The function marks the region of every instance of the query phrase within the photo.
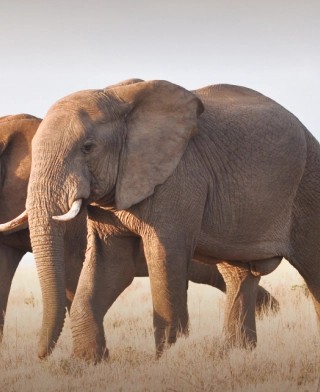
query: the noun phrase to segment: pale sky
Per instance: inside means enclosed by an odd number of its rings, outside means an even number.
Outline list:
[[[161,1],[93,0],[87,1],[1,0],[0,25],[1,68],[0,81],[1,90],[0,105],[0,116],[24,112],[42,117],[56,100],[78,90],[104,87],[132,77],[146,79],[165,79],[190,89],[199,88],[209,84],[226,83],[241,85],[255,89],[274,99],[294,113],[320,141],[320,102],[317,92],[320,88],[320,0],[246,0],[179,0]]]

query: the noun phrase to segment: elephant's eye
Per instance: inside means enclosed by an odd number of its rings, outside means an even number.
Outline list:
[[[83,146],[82,148],[82,152],[86,154],[88,154],[91,150],[93,146],[93,143],[90,141],[86,141]]]

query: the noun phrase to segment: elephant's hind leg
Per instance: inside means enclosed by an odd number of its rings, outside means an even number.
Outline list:
[[[314,244],[310,244],[307,240],[301,246],[298,252],[295,252],[293,256],[288,256],[288,261],[297,269],[300,274],[304,279],[307,286],[310,292],[313,301],[317,316],[319,332],[320,332],[320,246]],[[308,237],[308,233],[306,233],[306,238]],[[320,230],[317,232],[320,233]]]
[[[224,330],[228,343],[234,346],[249,348],[255,346],[257,341],[255,317],[255,307],[260,277],[252,274],[248,263],[238,262],[222,262],[217,265],[226,283],[226,302],[224,324]]]
[[[2,341],[4,326],[5,316],[7,305],[8,298],[11,286],[12,280],[14,276],[17,267],[19,263],[25,252],[8,247],[6,245],[0,244],[0,313],[0,342]]]
[[[280,309],[280,305],[278,300],[274,297],[266,289],[259,285],[258,286],[258,290],[256,304],[256,316],[257,316],[261,319],[262,319],[264,315],[269,315],[273,314],[274,315],[278,313]]]
[[[307,167],[306,172],[304,176],[297,195],[290,236],[290,249],[286,258],[298,271],[304,279],[312,297],[318,319],[319,333],[320,331],[320,182],[320,153],[317,153],[313,161],[317,164],[316,170],[312,171]]]
[[[314,252],[310,252],[308,249],[308,245],[304,243],[304,246],[300,249],[306,254],[301,254],[300,252],[293,257],[288,257],[288,261],[297,269],[300,274],[304,279],[307,286],[310,292],[313,301],[317,316],[319,332],[320,332],[320,258],[320,249]]]
[[[320,326],[320,152],[319,143],[310,134],[306,134],[308,146],[306,166],[295,199],[291,225],[290,240],[290,247],[288,251],[287,259],[298,271],[304,279],[311,294],[317,315],[319,328]]]

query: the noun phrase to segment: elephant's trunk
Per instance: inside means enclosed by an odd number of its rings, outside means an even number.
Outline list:
[[[42,292],[43,302],[43,318],[39,346],[38,356],[42,358],[46,357],[52,350],[59,337],[64,323],[66,302],[65,287],[64,242],[64,223],[54,221],[51,216],[56,213],[60,214],[61,210],[57,204],[53,205],[47,205],[48,200],[52,199],[52,193],[50,193],[55,191],[48,185],[40,190],[29,189],[27,204],[31,242],[36,264]]]

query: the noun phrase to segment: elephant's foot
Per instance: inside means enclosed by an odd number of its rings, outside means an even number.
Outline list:
[[[252,349],[256,347],[257,343],[257,336],[255,328],[250,327],[250,323],[246,320],[242,320],[239,318],[232,317],[232,313],[230,318],[229,316],[228,324],[224,326],[225,340],[227,344],[230,348],[237,348]]]
[[[241,350],[252,351],[256,348],[257,344],[256,342],[251,342],[246,339],[240,340],[228,340],[225,336],[225,338],[221,340],[219,345],[217,349],[216,355],[219,355],[220,358],[225,358],[225,355],[229,355],[233,350]]]
[[[167,334],[161,334],[160,336],[159,331],[155,331],[156,353],[156,359],[158,359],[162,356],[163,352],[176,342],[178,335],[176,328],[175,330],[170,331],[170,335],[168,337]]]
[[[231,333],[230,332],[226,334],[225,339],[225,347],[229,349],[235,348],[242,349],[250,350],[254,349],[257,345],[257,336],[255,332],[247,330],[240,326],[238,328]]]
[[[41,341],[39,344],[38,351],[38,358],[44,360],[42,359],[47,359],[51,354],[54,349],[55,345],[55,342],[51,342],[53,343],[49,346],[44,346]]]
[[[243,326],[245,325],[241,324],[234,325],[234,327],[224,331],[224,337],[222,340],[222,346],[224,350],[237,349],[253,350],[257,345],[257,336],[256,332],[248,329]]]
[[[108,358],[109,354],[106,341],[103,324],[103,316],[94,318],[94,312],[86,312],[85,316],[83,315],[84,311],[81,311],[81,308],[76,306],[75,298],[71,308],[71,327],[73,339],[73,356],[88,362],[98,363]],[[83,306],[86,310],[88,307]]]
[[[89,326],[89,329],[79,329],[73,328],[73,356],[83,360],[89,362],[96,364],[104,360],[108,359],[109,355],[109,351],[108,351],[102,322],[97,324]]]
[[[73,356],[82,360],[96,364],[109,358],[109,351],[107,347],[92,347],[92,346],[87,348],[74,346],[73,352]]]
[[[156,353],[156,359],[158,359],[162,356],[163,352],[176,343],[177,339],[182,336],[189,336],[189,324],[186,325],[182,327],[181,324],[178,328],[176,327],[167,327],[163,329],[157,328],[155,328]]]
[[[172,345],[176,343],[177,339],[177,335],[176,338],[169,341],[165,341],[161,342],[157,347],[156,345],[156,359],[160,359],[165,350],[169,349]]]
[[[5,312],[1,312],[3,313],[0,316],[0,345],[2,341],[3,340],[4,328],[4,324]]]
[[[256,303],[256,315],[261,319],[262,319],[264,315],[275,315],[279,312],[280,308],[280,305],[277,299],[272,296],[269,292],[262,287],[258,285],[258,291]]]

